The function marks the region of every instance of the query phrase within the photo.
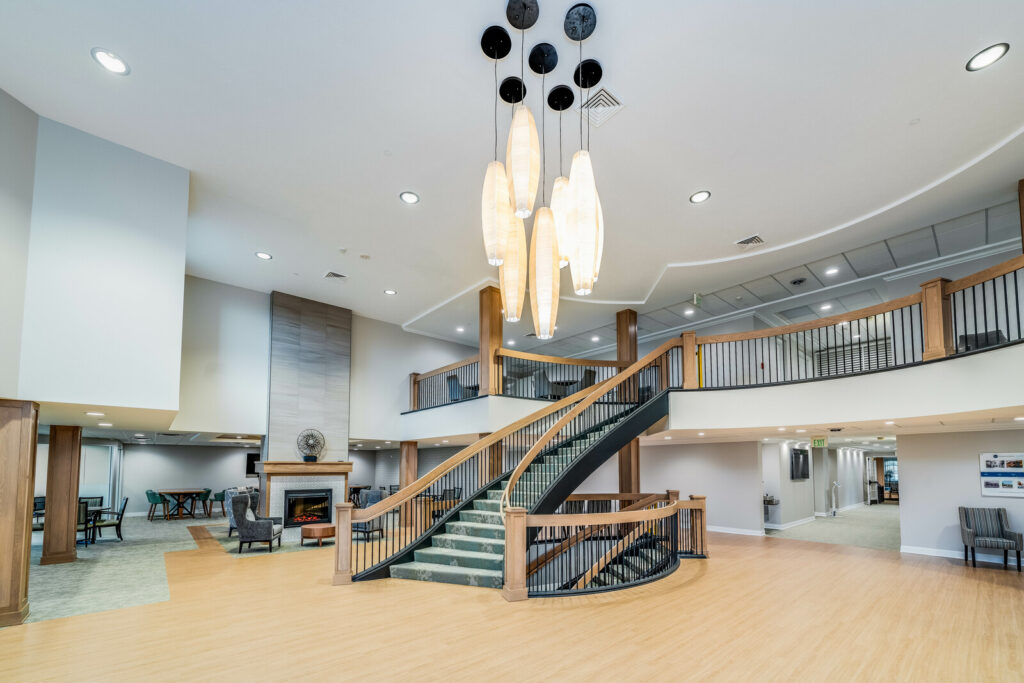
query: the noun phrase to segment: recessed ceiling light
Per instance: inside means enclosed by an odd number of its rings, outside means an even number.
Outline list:
[[[702,203],[706,201],[710,198],[711,194],[708,190],[702,190],[697,192],[690,196],[689,201],[696,204]]]
[[[693,315],[695,311],[693,310],[695,309],[688,309],[684,310],[684,315],[689,316]]]
[[[831,267],[825,270],[825,274],[830,276],[838,274],[840,268],[836,267]]]
[[[442,443],[448,443],[448,440],[442,440]]]
[[[104,413],[100,412],[94,412],[90,411],[85,413],[87,416],[100,417],[104,417],[105,415]]]
[[[799,433],[806,433],[807,430],[805,429],[797,429],[796,432]]]
[[[112,423],[106,422],[97,423],[99,427],[113,427]]]
[[[389,441],[385,441],[384,443],[386,444],[390,444],[393,442]]]
[[[432,445],[436,446],[434,447],[438,447],[441,445],[436,443]]]
[[[827,303],[820,306],[820,310],[825,311],[832,309],[832,305]]]
[[[852,336],[852,339],[857,339],[861,338],[861,335],[857,334],[856,334]]]
[[[786,431],[786,428],[782,427],[780,427],[776,430],[781,432]]]
[[[386,295],[390,295],[392,296],[397,294],[397,290],[387,289],[383,291]]]
[[[1014,419],[1015,421],[1024,422],[1024,417],[1015,417]]]
[[[698,436],[704,436],[705,434],[704,432],[700,432],[699,431]]]
[[[374,448],[379,449],[381,448],[381,446],[377,446]]]
[[[128,75],[131,69],[124,60],[112,52],[103,48],[95,47],[91,50],[92,58],[101,66],[110,72],[119,75]]]
[[[402,201],[407,204],[415,204],[419,202],[420,198],[416,193],[409,191],[402,191],[399,196]]]
[[[262,260],[270,260],[273,258],[271,254],[264,252],[256,252],[255,255],[258,258]]]
[[[557,331],[558,330],[558,326],[556,324],[553,329]]]
[[[510,339],[507,343],[510,346],[514,346],[515,344],[515,340]]]
[[[359,443],[361,444],[356,444],[357,449],[358,448],[363,446],[363,444]]]
[[[139,433],[137,433],[133,435],[136,438],[145,438],[145,434]]]
[[[457,333],[463,333],[465,330],[465,328],[460,326],[455,328]]]
[[[1000,43],[991,46],[978,53],[970,59],[966,65],[967,71],[977,71],[989,66],[999,60],[1008,52],[1009,46],[1007,43]]]
[[[673,438],[670,436],[666,436],[665,435],[664,440],[670,440]]]
[[[595,335],[591,337],[591,341],[594,342],[598,342],[600,341],[600,337]]]

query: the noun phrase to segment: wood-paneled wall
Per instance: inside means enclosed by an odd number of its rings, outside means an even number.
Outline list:
[[[319,459],[334,461],[347,459],[349,431],[352,311],[347,309],[276,292],[272,292],[271,361],[266,460],[300,460],[301,456],[296,448],[296,437],[306,428],[319,429],[326,437],[326,447]]]
[[[34,402],[5,400],[0,399],[0,550],[0,627],[21,623],[29,613],[28,595],[29,565],[34,484],[37,421],[39,406]]]

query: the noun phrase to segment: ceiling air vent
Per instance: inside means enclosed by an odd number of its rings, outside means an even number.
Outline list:
[[[606,89],[602,88],[590,96],[582,106],[584,114],[592,126],[599,127],[605,122],[620,111],[624,105]]]
[[[322,277],[325,279],[339,279],[343,280],[347,278],[347,276],[333,271],[329,271]]]
[[[754,249],[766,243],[760,236],[755,234],[755,235],[745,238],[734,243],[742,250],[747,250]]]

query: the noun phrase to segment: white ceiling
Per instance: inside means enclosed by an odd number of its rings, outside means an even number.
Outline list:
[[[453,328],[475,322],[474,292],[497,273],[485,263],[479,229],[479,191],[493,147],[493,68],[477,46],[484,27],[504,21],[504,2],[344,2],[188,1],[165,3],[14,0],[0,4],[0,86],[41,114],[192,170],[187,268],[194,275],[264,291],[274,289],[339,305],[428,334],[464,341]],[[680,3],[664,0],[640,4],[594,0],[599,25],[583,52],[602,61],[602,84],[626,106],[592,135],[591,147],[607,225],[605,261],[592,298],[562,301],[559,335],[572,335],[611,323],[614,310],[629,305],[658,309],[678,303],[692,291],[715,292],[845,253],[857,270],[878,267],[873,243],[1008,200],[1024,170],[1024,3],[1009,0],[966,3],[874,0],[858,3],[757,2]],[[547,85],[570,82],[574,46],[561,32],[562,16],[574,0],[541,0],[541,20],[526,34],[526,48],[544,40],[556,45],[562,59]],[[969,74],[963,64],[978,50],[1001,40],[1013,45],[1007,57],[989,69]],[[107,47],[130,62],[132,75],[118,78],[101,70],[88,56],[92,46]],[[548,116],[549,184],[556,173],[556,118]],[[758,232],[768,243],[763,250],[740,253],[732,242]],[[539,116],[540,79],[527,72],[528,99]],[[910,235],[894,251],[909,257],[928,246]],[[707,204],[692,206],[685,198],[704,187],[714,194]],[[419,192],[421,204],[407,207],[396,196],[404,189]],[[520,70],[512,56],[499,63],[499,79]],[[571,117],[565,126],[566,160],[574,150]],[[329,269],[349,276],[343,281],[321,279]],[[258,249],[275,255],[268,263],[253,258]],[[507,129],[508,107],[500,105],[501,129]]]

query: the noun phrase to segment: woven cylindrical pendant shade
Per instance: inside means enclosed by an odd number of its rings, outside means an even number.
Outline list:
[[[577,295],[588,295],[592,292],[598,265],[598,202],[596,186],[589,151],[581,150],[574,155],[569,178],[570,210],[570,222],[572,226],[574,243],[570,261],[570,266],[574,290]]]
[[[501,294],[505,321],[510,322],[517,322],[521,317],[525,296],[528,266],[528,259],[524,225],[522,219],[512,216],[512,230],[507,234],[503,262],[499,268],[499,286]]]
[[[493,161],[488,164],[485,176],[482,197],[482,230],[487,260],[490,265],[498,265],[502,263],[505,239],[511,228],[512,212],[509,194],[509,185],[504,165],[498,161]]]
[[[538,339],[551,339],[556,322],[560,287],[559,253],[555,223],[551,208],[541,206],[535,213],[529,260],[529,283],[531,307],[535,333]]]
[[[597,203],[597,211],[598,219],[597,252],[595,264],[594,282],[598,281],[600,268],[603,256],[604,238],[604,227],[603,212],[599,196],[598,194]]]
[[[574,242],[570,228],[570,207],[571,199],[569,195],[569,179],[563,176],[555,179],[551,196],[550,209],[553,215],[559,252],[559,268],[569,265],[572,250]]]
[[[515,216],[522,218],[529,217],[532,212],[538,188],[540,172],[540,144],[533,115],[525,104],[519,103],[515,107],[506,149],[506,171],[509,181],[509,191]]]

